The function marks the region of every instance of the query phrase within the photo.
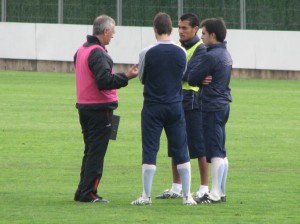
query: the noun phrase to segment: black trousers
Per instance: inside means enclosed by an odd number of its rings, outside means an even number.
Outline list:
[[[80,192],[81,198],[91,193],[97,194],[98,185],[102,176],[103,170],[104,159],[107,149],[111,130],[112,110],[87,110],[79,109],[79,120],[81,125],[84,142],[85,146],[80,175],[80,180],[77,191]]]

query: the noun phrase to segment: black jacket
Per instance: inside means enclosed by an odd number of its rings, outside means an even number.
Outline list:
[[[90,70],[91,70],[94,77],[99,90],[103,90],[118,89],[124,87],[128,85],[128,79],[125,73],[116,73],[112,76],[113,61],[111,57],[105,52],[98,48],[95,48],[90,54],[88,58],[88,62]],[[86,105],[76,104],[77,109],[114,109],[118,107],[118,102],[113,103],[102,104],[92,105]],[[92,45],[97,44],[101,46],[105,49],[104,44],[100,42],[98,38],[94,36],[88,35],[87,38],[87,42],[85,42],[83,46],[88,47]],[[74,56],[74,64],[76,64],[77,51]]]
[[[186,74],[188,77],[187,79],[189,84],[193,86],[200,86],[201,88],[200,92],[201,104],[202,111],[214,111],[223,110],[232,100],[231,93],[230,95],[231,90],[229,86],[230,82],[232,66],[232,59],[226,47],[226,42],[221,43],[208,46],[206,54],[199,57],[195,56],[190,61],[191,66],[188,67]],[[208,85],[202,85],[201,83],[208,74],[212,76],[212,82]]]

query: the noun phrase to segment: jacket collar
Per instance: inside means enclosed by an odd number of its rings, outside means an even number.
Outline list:
[[[182,44],[182,48],[183,47],[187,50],[193,46],[195,44],[200,41],[200,39],[196,34],[193,38],[193,39],[186,41],[182,41],[184,42],[180,41],[180,43]]]
[[[106,49],[104,44],[95,36],[89,35],[87,35],[87,44],[90,45],[97,44],[104,48],[105,49]]]
[[[227,41],[224,41],[224,42],[216,44],[214,44],[207,46],[207,49],[208,51],[213,49],[216,48],[226,48],[227,44]]]

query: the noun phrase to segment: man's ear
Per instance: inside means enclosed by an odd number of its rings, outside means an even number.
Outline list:
[[[196,26],[192,28],[195,30],[195,34],[197,34],[197,33],[199,29],[199,28],[200,27]]]
[[[216,35],[215,33],[211,33],[212,37],[216,40],[217,40]]]

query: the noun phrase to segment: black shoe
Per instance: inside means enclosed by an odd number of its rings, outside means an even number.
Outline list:
[[[97,202],[108,203],[109,201],[101,197],[96,194],[92,193],[88,193],[90,194],[80,197],[80,202]]]
[[[157,199],[171,199],[178,198],[182,198],[182,192],[178,193],[173,191],[174,190],[168,189],[166,190],[161,194],[155,197]]]
[[[218,200],[216,201],[210,198],[208,194],[205,194],[203,197],[199,198],[198,197],[196,198],[193,199],[198,203],[196,204],[209,204],[220,203],[221,201],[222,200]]]
[[[226,202],[226,196],[221,196],[221,202]]]

